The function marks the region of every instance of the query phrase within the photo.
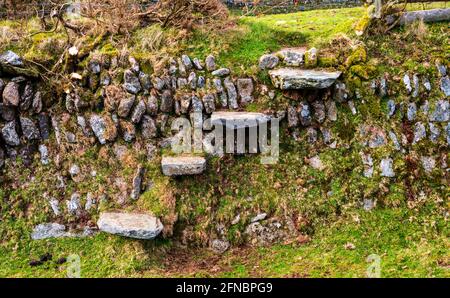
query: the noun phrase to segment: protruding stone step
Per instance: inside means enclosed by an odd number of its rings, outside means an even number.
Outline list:
[[[271,119],[270,116],[261,113],[249,112],[223,112],[219,111],[221,112],[216,112],[212,113],[211,118],[211,125],[222,125],[230,129],[240,129],[246,127],[252,127],[257,126],[262,123],[267,123]]]
[[[159,219],[148,214],[130,213],[125,213],[105,212],[100,214],[100,217],[97,223],[98,227],[101,231],[126,237],[149,240],[149,239],[153,239],[160,234],[163,229],[163,225]]]
[[[202,157],[190,156],[179,156],[177,157],[163,157],[161,162],[163,174],[167,176],[195,175],[200,174],[206,169],[206,159]]]
[[[290,68],[282,68],[274,70],[268,72],[270,76],[273,84],[277,88],[282,90],[286,90],[311,89],[321,89],[328,88],[338,79],[341,74],[339,71],[335,72],[322,71],[316,70],[310,70]]]

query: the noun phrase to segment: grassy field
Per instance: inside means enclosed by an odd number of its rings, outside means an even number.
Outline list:
[[[156,184],[151,192],[144,193],[137,203],[124,206],[128,210],[146,210],[164,216],[167,212],[161,198],[169,194],[176,198],[176,209],[179,218],[175,238],[179,237],[182,228],[190,225],[194,246],[188,248],[174,240],[138,241],[102,234],[90,238],[31,241],[30,234],[34,225],[53,220],[49,207],[42,203],[47,186],[57,182],[52,169],[37,166],[31,171],[19,165],[0,178],[0,185],[14,185],[9,189],[0,189],[0,277],[66,277],[69,264],[57,264],[55,260],[74,254],[80,256],[82,277],[224,276],[229,277],[364,277],[370,264],[366,258],[374,254],[381,258],[381,277],[450,277],[449,270],[450,265],[448,224],[444,215],[448,210],[449,186],[441,175],[422,175],[412,182],[418,200],[410,203],[405,182],[410,174],[405,162],[395,162],[396,178],[363,178],[359,152],[363,149],[358,141],[357,126],[367,121],[388,128],[399,129],[399,120],[389,124],[384,117],[385,102],[367,94],[364,103],[357,102],[358,115],[352,115],[347,106],[338,105],[339,119],[330,128],[344,146],[335,149],[307,144],[305,131],[300,131],[299,140],[295,142],[283,125],[281,135],[280,163],[271,166],[261,165],[257,156],[241,156],[210,160],[206,174],[195,178],[168,179],[159,172],[159,160],[149,161],[136,157],[147,169],[147,176]],[[168,29],[162,32],[156,27],[136,31],[129,41],[130,49],[140,59],[150,59],[187,53],[194,57],[204,57],[211,53],[217,55],[220,64],[231,68],[234,74],[258,76],[256,65],[260,55],[288,46],[327,47],[333,38],[344,34],[354,39],[353,26],[363,12],[363,8],[311,11],[271,16],[244,17],[218,31],[201,28],[189,35]],[[373,67],[371,78],[386,72],[399,73],[409,70],[432,75],[434,58],[448,59],[448,22],[425,26],[421,31],[413,26],[396,30],[389,35],[364,39],[369,55],[367,65]],[[304,215],[309,222],[301,230],[310,237],[297,239],[270,247],[258,248],[242,246],[244,239],[242,232],[251,217],[262,210],[275,218],[289,214],[293,209]],[[77,186],[69,181],[66,196],[77,187],[89,191],[108,188],[109,176],[119,173],[128,178],[133,175],[133,163],[113,166],[106,153],[97,147],[87,152],[67,153],[70,160],[87,169],[96,168],[98,176]],[[0,26],[3,31],[1,50],[11,48],[31,59],[52,64],[59,51],[51,46],[59,43],[61,32],[35,36],[26,41],[10,42],[11,30],[21,30],[15,23],[1,21]],[[228,230],[227,237],[235,247],[221,256],[199,247],[204,246],[215,222],[230,223],[239,212],[242,221]],[[276,109],[286,106],[286,100],[279,96],[272,103],[261,102],[248,108],[257,111],[262,107]],[[326,166],[324,171],[313,170],[305,159],[318,154]],[[371,153],[375,159],[389,154],[401,161],[401,155],[388,146]],[[54,259],[40,266],[32,267],[28,263],[49,252]],[[362,210],[361,202],[364,197],[377,201],[377,207],[369,212]],[[111,39],[99,46],[98,51],[108,51],[120,44],[119,40]],[[435,152],[424,144],[413,150]],[[400,90],[395,90],[397,102],[405,100]],[[430,100],[441,99],[432,92]],[[27,30],[37,30],[31,22]],[[119,206],[106,205],[101,210]]]

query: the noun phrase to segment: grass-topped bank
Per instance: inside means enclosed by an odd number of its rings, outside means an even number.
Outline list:
[[[313,127],[318,136],[314,142],[307,127],[289,127],[286,120],[281,124],[279,161],[272,165],[261,164],[259,155],[242,155],[207,158],[207,170],[199,176],[167,177],[161,173],[161,156],[171,154],[169,148],[159,148],[161,139],[132,143],[119,139],[101,146],[95,137],[82,137],[77,116],[95,113],[115,121],[96,101],[103,98],[101,92],[81,94],[94,108],[86,113],[67,112],[65,99],[54,92],[47,100],[51,115],[59,122],[64,146],[58,148],[55,133],[46,141],[52,158],[48,165],[42,165],[37,154],[29,167],[20,159],[8,163],[0,180],[0,277],[65,277],[71,264],[66,262],[70,255],[79,255],[82,277],[365,277],[375,255],[380,261],[381,277],[449,277],[448,204],[449,195],[447,121],[433,122],[421,107],[428,103],[431,115],[437,102],[448,100],[438,85],[443,76],[436,71],[437,64],[450,68],[448,50],[448,23],[423,24],[419,23],[395,29],[385,35],[357,37],[353,27],[366,8],[358,7],[265,16],[233,16],[223,24],[196,27],[192,30],[151,25],[124,34],[88,35],[76,41],[75,45],[85,56],[78,69],[87,69],[92,57],[118,57],[114,86],[121,86],[129,54],[137,59],[143,72],[153,75],[164,69],[170,59],[184,54],[202,59],[213,53],[219,66],[229,67],[233,78],[252,77],[255,85],[255,101],[240,110],[277,113],[308,99],[312,103],[321,100],[317,95],[334,100],[330,92],[311,92],[304,98],[273,89],[267,72],[257,68],[260,56],[288,47],[318,48],[318,64],[310,68],[340,70],[351,101],[336,101],[337,120],[327,119]],[[85,226],[95,227],[100,213],[111,210],[150,213],[160,218],[166,227],[163,235],[152,241],[134,240],[101,232],[89,237],[32,240],[30,235],[36,225],[47,222],[57,222],[79,231]],[[0,21],[0,51],[13,50],[37,67],[51,69],[68,49],[63,30],[32,35],[40,30],[36,18],[22,26],[12,21]],[[272,245],[259,246],[259,238],[246,232],[253,219],[259,214],[265,214],[263,221],[293,233]],[[95,211],[83,212],[81,217],[69,213],[67,202],[76,191],[84,207],[89,194],[98,200]],[[136,199],[127,199],[138,166],[145,170],[143,193]],[[420,76],[420,96],[414,97],[406,92],[403,82],[404,74]],[[365,125],[374,133],[381,131],[382,146],[371,148],[360,130]],[[231,246],[223,255],[208,250],[212,239],[225,239]],[[425,123],[427,137],[412,145],[415,125],[419,121]],[[393,177],[381,176],[380,161],[392,157]],[[372,85],[378,84],[381,77],[387,78],[389,92],[381,97]],[[47,200],[52,197],[60,199],[61,215],[55,215]],[[373,159],[372,176],[365,176],[367,165],[361,156],[369,153]],[[408,120],[406,113],[410,103],[416,103],[418,110],[416,119]],[[420,162],[422,157],[433,157],[433,169],[427,172]],[[436,141],[431,141],[430,123],[441,132]],[[401,150],[387,137],[390,131],[398,136]],[[432,82],[431,91],[425,91],[422,81],[426,77]],[[395,115],[388,116],[391,100],[397,108]],[[259,92],[264,87],[274,92],[274,98]],[[171,133],[169,126],[160,132],[162,140]],[[73,136],[82,141],[66,143],[67,136]],[[52,260],[34,263],[49,253]],[[330,131],[331,141],[325,142],[324,133]],[[72,165],[77,165],[78,173],[72,174]],[[161,115],[151,115],[159,121]],[[205,71],[208,80],[213,77]]]

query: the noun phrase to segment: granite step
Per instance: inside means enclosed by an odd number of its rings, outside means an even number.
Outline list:
[[[316,89],[323,89],[328,88],[333,85],[342,73],[338,71],[334,72],[318,70],[310,70],[291,68],[280,68],[269,72],[273,85],[277,88],[284,90]]]
[[[175,176],[192,175],[196,175],[200,174],[204,172],[206,168],[206,160],[204,157],[190,156],[179,156],[175,157],[163,157],[161,163],[163,174],[167,176]]]

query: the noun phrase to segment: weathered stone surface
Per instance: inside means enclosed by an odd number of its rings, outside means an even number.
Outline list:
[[[214,112],[215,110],[215,99],[214,95],[210,94],[208,94],[204,96],[202,100],[203,100],[203,105],[207,114],[210,114]]]
[[[430,136],[430,140],[434,143],[436,143],[438,141],[440,134],[440,130],[438,126],[433,123],[430,122],[429,124]]]
[[[293,106],[289,106],[287,109],[287,111],[288,127],[290,128],[298,126],[299,121],[297,109]]]
[[[414,74],[413,77],[413,91],[412,96],[414,97],[418,97],[419,95],[419,90],[420,92],[419,88],[420,84],[419,86],[419,78],[417,74]]]
[[[134,108],[131,115],[131,120],[134,124],[138,124],[141,121],[142,117],[145,113],[146,109],[146,105],[144,101],[142,100],[140,100]]]
[[[306,70],[290,68],[280,68],[282,69],[273,70],[269,72],[273,85],[277,88],[284,90],[288,90],[295,89],[293,90],[304,89],[321,89],[328,88],[338,79],[342,72],[332,72],[312,70]]]
[[[421,162],[425,172],[426,173],[428,174],[432,172],[436,165],[436,159],[430,156],[422,156],[421,158]]]
[[[131,195],[130,196],[133,200],[138,199],[141,193],[142,188],[143,178],[145,172],[145,168],[141,166],[139,166],[133,178]]]
[[[334,100],[335,100],[339,102],[344,102],[348,100],[348,94],[347,89],[345,83],[341,82],[336,82],[334,89],[334,93],[333,96]]]
[[[382,159],[380,163],[381,176],[386,177],[395,177],[395,174],[393,168],[393,160],[390,158],[384,158],[386,159]]]
[[[318,61],[318,51],[315,47],[311,48],[307,51],[305,53],[305,64],[309,67],[314,67],[317,65]]]
[[[203,70],[202,62],[197,58],[194,58],[192,62],[193,62],[194,67],[198,70]]]
[[[161,91],[164,89],[165,83],[163,79],[162,81],[162,79],[158,77],[154,77],[153,80],[153,85],[156,90]]]
[[[387,114],[389,118],[392,117],[395,113],[396,109],[396,105],[394,100],[390,99],[389,101],[388,99],[387,106]]]
[[[49,117],[46,113],[39,113],[38,118],[38,124],[40,132],[41,137],[44,141],[45,140],[49,139],[50,134]]]
[[[5,163],[5,154],[2,148],[0,148],[0,169],[2,169]]]
[[[193,64],[189,56],[185,55],[182,55],[181,60],[186,69],[188,70],[192,69],[193,65]]]
[[[312,119],[311,110],[309,104],[306,102],[304,101],[300,103],[299,108],[300,109],[299,113],[299,117],[300,121],[303,126],[307,126],[311,125]]]
[[[318,133],[316,129],[312,127],[308,127],[306,130],[307,139],[309,143],[313,144],[313,143],[317,142],[318,137]]]
[[[124,73],[124,89],[128,92],[132,94],[136,94],[140,92],[142,89],[139,79],[136,75],[132,70],[126,70]]]
[[[32,102],[32,109],[33,113],[37,114],[41,112],[43,108],[42,95],[40,91],[37,91],[34,95]]]
[[[129,213],[123,213],[105,212],[100,214],[100,217],[97,223],[98,227],[101,231],[126,237],[148,240],[153,239],[159,235],[163,229],[163,225],[159,219],[153,216],[147,214]]]
[[[379,94],[382,98],[387,96],[388,94],[388,87],[387,78],[384,76],[380,78],[379,90]]]
[[[38,129],[32,120],[28,118],[22,117],[20,117],[20,121],[22,132],[26,139],[31,140],[39,140],[40,138],[40,134]]]
[[[192,175],[201,174],[206,168],[206,159],[202,157],[188,156],[181,156],[177,157],[163,157],[161,162],[163,174],[167,176],[171,176]]]
[[[117,129],[115,125],[112,120],[107,118],[106,116],[104,117],[99,116],[99,115],[94,114],[89,118],[90,125],[95,135],[101,144],[106,144],[107,141],[113,141],[117,136]]]
[[[401,150],[401,148],[400,144],[396,135],[393,131],[389,131],[389,136],[392,142],[393,143],[396,150],[399,151]]]
[[[212,75],[215,76],[220,77],[224,77],[230,74],[230,70],[227,68],[222,68],[218,69],[212,72]]]
[[[426,136],[426,130],[425,125],[421,122],[417,122],[414,126],[414,135],[413,144],[415,144],[420,141],[424,139]]]
[[[111,85],[106,87],[105,86],[105,91],[104,106],[106,111],[111,112],[115,112],[118,106],[122,99],[126,98],[128,95],[123,89],[117,86]]]
[[[224,84],[226,91],[227,89],[228,101],[228,106],[232,109],[236,109],[240,106],[238,106],[237,97],[237,91],[235,86],[232,80],[228,77],[224,80]]]
[[[325,102],[327,112],[327,116],[330,121],[337,121],[337,109],[335,101],[329,100]]]
[[[226,108],[228,104],[228,100],[227,95],[223,87],[221,79],[217,78],[216,77],[213,81],[214,88],[216,89],[217,95],[221,104],[222,108]]]
[[[403,78],[403,82],[406,90],[409,95],[412,91],[411,81],[409,75],[407,74],[405,74]]]
[[[45,165],[49,164],[49,155],[47,146],[44,144],[40,144],[38,148],[41,158],[41,162],[44,166]]]
[[[325,121],[326,116],[325,109],[325,105],[320,101],[314,101],[312,104],[314,112],[314,117],[317,122],[322,123]]]
[[[438,100],[435,104],[434,109],[431,115],[430,116],[430,121],[437,122],[446,122],[450,120],[450,106],[449,101],[445,100]]]
[[[206,66],[206,69],[211,72],[212,70],[213,72],[216,68],[215,57],[211,55],[208,55],[206,58],[205,62]]]
[[[12,66],[19,67],[23,67],[23,62],[21,58],[15,53],[9,50],[4,53],[0,55],[0,61],[3,63],[8,64]]]
[[[30,107],[32,103],[33,99],[34,91],[32,86],[31,83],[28,82],[25,86],[20,99],[20,104],[19,104],[21,112],[22,111],[27,111]]]
[[[230,129],[239,129],[245,127],[253,127],[258,125],[261,123],[266,123],[270,120],[270,116],[261,113],[249,112],[214,112],[211,116],[211,121],[212,125],[221,125],[225,126]]]
[[[260,57],[259,64],[259,68],[262,70],[268,69],[272,69],[276,67],[277,66],[279,62],[279,58],[277,56],[270,54],[266,54],[268,55],[262,55],[264,56]]]
[[[144,115],[141,122],[141,131],[143,138],[148,139],[155,138],[157,135],[157,130],[156,123],[154,119],[147,115]]]
[[[15,107],[19,106],[20,98],[19,88],[19,84],[15,82],[11,81],[5,87],[3,91],[3,104],[6,106],[15,106]]]
[[[99,61],[95,59],[93,59],[89,61],[88,65],[88,69],[91,73],[95,74],[99,74],[101,71],[101,66]]]
[[[407,107],[407,117],[408,121],[414,121],[416,117],[417,111],[417,107],[415,103],[409,103]]]
[[[288,66],[292,66],[297,67],[304,63],[304,59],[305,51],[307,51],[303,48],[287,48],[280,50],[277,54],[277,56],[281,57],[282,60],[283,58],[283,63]]]
[[[197,76],[195,72],[191,72],[189,75],[188,80],[188,85],[189,85],[191,89],[196,89],[197,85]]]
[[[368,154],[360,153],[364,167],[364,171],[363,173],[364,177],[369,178],[371,178],[373,175],[374,170],[373,165],[373,160],[370,154]]]
[[[226,252],[229,249],[230,245],[229,241],[227,240],[214,239],[211,243],[211,250],[214,252],[218,254],[222,254]]]
[[[130,122],[125,120],[120,120],[119,123],[120,130],[123,138],[125,142],[132,142],[136,137],[136,129],[133,123]]]
[[[33,240],[38,240],[52,238],[56,238],[67,237],[68,233],[64,230],[66,230],[65,226],[57,223],[43,223],[45,224],[40,224],[35,227],[32,232],[31,237]]]
[[[427,92],[431,91],[431,84],[428,78],[426,77],[424,77],[423,80],[423,85],[425,89]]]
[[[147,114],[154,116],[156,116],[157,113],[158,115],[158,98],[156,98],[156,96],[152,94],[152,95],[149,96],[146,103],[147,109]]]
[[[124,118],[126,118],[129,114],[134,104],[135,100],[135,95],[131,95],[121,99],[121,100],[118,107],[118,116]]]
[[[16,112],[15,107],[11,106],[4,105],[1,101],[0,103],[0,120],[2,119],[8,122],[11,121],[13,121],[16,117]]]
[[[152,84],[149,75],[148,75],[141,71],[142,72],[139,72],[138,78],[141,86],[144,91],[148,91],[152,88]]]
[[[14,121],[10,121],[12,122],[9,122],[3,127],[1,131],[3,139],[5,143],[11,146],[16,146],[20,145],[20,141],[16,128],[16,124]]]
[[[197,82],[197,87],[200,88],[204,88],[206,84],[206,80],[205,77],[201,76],[199,76]]]
[[[161,97],[161,103],[160,110],[163,112],[169,113],[172,112],[174,103],[173,100],[172,92],[169,90],[164,90]]]
[[[240,99],[241,104],[245,104],[253,102],[253,95],[252,95],[254,88],[253,84],[253,80],[250,78],[240,78],[239,80],[238,78],[236,83],[238,92]]]

